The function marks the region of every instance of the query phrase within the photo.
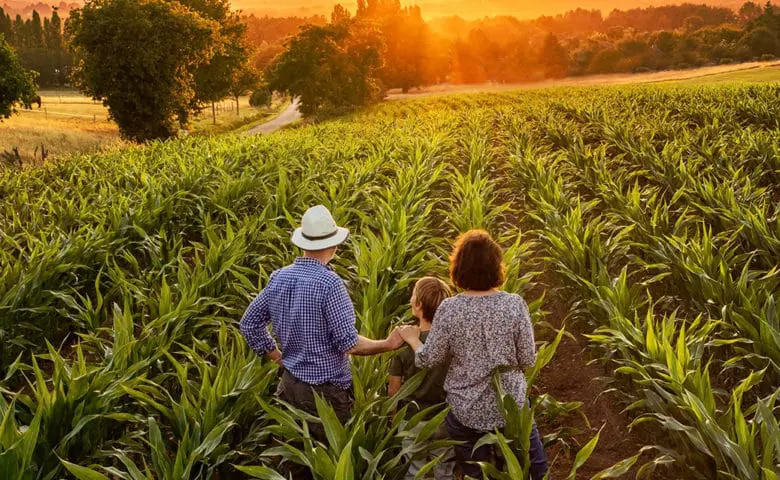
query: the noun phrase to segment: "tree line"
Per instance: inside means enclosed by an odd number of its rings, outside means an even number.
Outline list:
[[[515,23],[501,18],[491,22],[480,22],[466,34],[455,39],[452,51],[449,78],[455,83],[506,82],[528,81],[567,76],[613,73],[636,73],[758,60],[767,60],[780,56],[780,11],[770,3],[762,6],[748,1],[737,12],[714,7],[688,5],[651,8],[612,13],[602,20],[598,12],[579,10],[554,19],[543,19],[529,23]],[[653,21],[666,28],[651,28]]]
[[[0,12],[0,42],[7,43],[6,56],[24,70],[6,83],[28,87],[36,79],[41,86],[72,84],[89,96],[103,101],[124,137],[139,141],[176,135],[195,112],[212,102],[256,90],[263,74],[270,88],[300,97],[303,114],[347,109],[381,100],[389,89],[406,90],[439,83],[509,83],[587,74],[639,72],[774,58],[780,54],[780,11],[770,3],[747,2],[738,10],[691,4],[612,11],[605,18],[600,11],[579,9],[560,15],[522,21],[508,16],[469,21],[456,17],[426,21],[418,6],[403,7],[399,0],[360,0],[354,13],[337,4],[329,17],[261,18],[232,11],[227,0],[90,0],[63,22],[55,9],[47,19],[34,12],[27,20]],[[264,90],[254,97],[259,100],[269,98]]]
[[[578,9],[562,15],[523,21],[510,17],[499,17],[468,21],[456,17],[425,22],[419,7],[402,7],[399,0],[359,0],[355,15],[340,5],[335,6],[328,24],[304,26],[298,34],[287,40],[284,47],[265,69],[270,87],[301,97],[303,113],[349,108],[378,101],[388,89],[397,88],[406,91],[412,88],[446,82],[453,83],[520,82],[589,74],[634,73],[756,60],[768,60],[780,56],[780,9],[768,2],[763,6],[748,1],[738,10],[691,4],[616,11],[605,17],[597,10]]]
[[[43,87],[60,86],[65,85],[68,81],[73,61],[64,39],[63,22],[56,8],[52,11],[51,16],[42,19],[37,11],[33,10],[31,16],[25,20],[18,13],[13,20],[10,14],[0,8],[0,35],[4,36],[6,42],[15,49],[23,66],[38,73],[38,83]]]
[[[260,77],[250,64],[250,48],[246,35],[246,26],[237,12],[231,10],[228,0],[89,0],[81,8],[73,10],[63,26],[55,10],[50,18],[42,21],[35,11],[26,22],[19,17],[12,22],[7,14],[0,16],[0,38],[10,58],[16,56],[7,43],[18,50],[18,58],[8,62],[24,68],[15,78],[35,78],[29,72],[35,70],[39,84],[47,86],[69,82],[85,94],[104,103],[124,138],[139,141],[171,137],[187,126],[192,115],[206,106],[229,96],[236,98],[258,88]],[[25,88],[15,99],[30,104],[29,87]],[[50,56],[63,60],[54,66],[45,62]]]

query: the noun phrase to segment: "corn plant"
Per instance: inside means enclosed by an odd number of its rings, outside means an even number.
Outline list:
[[[643,474],[670,464],[690,477],[776,479],[780,466],[777,430],[780,332],[777,308],[780,180],[777,86],[732,85],[712,87],[647,86],[549,89],[494,94],[443,96],[379,105],[339,119],[259,137],[188,138],[69,159],[44,166],[0,173],[0,461],[8,478],[40,479],[57,477],[142,479],[273,478],[291,461],[312,469],[319,478],[399,478],[404,473],[402,440],[410,434],[395,401],[384,397],[389,356],[354,359],[356,411],[346,425],[336,425],[326,405],[320,403],[320,420],[272,401],[277,369],[248,350],[235,327],[244,309],[275,270],[291,262],[298,253],[288,240],[305,208],[324,203],[353,235],[341,249],[333,267],[346,281],[355,305],[361,334],[383,338],[395,324],[409,319],[410,286],[420,275],[445,275],[447,255],[454,236],[469,228],[488,228],[506,249],[507,290],[527,295],[536,326],[560,327],[541,312],[545,297],[566,299],[567,323],[585,335],[630,420],[652,430],[659,443],[639,450],[593,478],[614,478],[634,469]],[[550,392],[535,392],[527,409],[563,425],[545,439],[577,452],[577,469],[598,444],[575,444],[567,418],[578,413],[579,402],[557,400]],[[507,460],[506,472],[484,467],[494,477],[522,478],[526,466],[520,427],[527,428],[530,411],[515,408],[507,417],[514,429],[488,438]],[[329,443],[312,441],[308,426],[329,418]],[[546,373],[533,369],[530,380]]]

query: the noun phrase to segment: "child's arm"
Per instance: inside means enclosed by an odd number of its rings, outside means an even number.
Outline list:
[[[402,385],[403,381],[402,376],[392,376],[392,374],[389,378],[388,391],[388,396],[391,397],[395,395],[400,389]]]
[[[388,396],[391,397],[397,393],[403,382],[403,377],[408,361],[406,358],[410,352],[405,350],[392,357],[389,368],[389,373]]]

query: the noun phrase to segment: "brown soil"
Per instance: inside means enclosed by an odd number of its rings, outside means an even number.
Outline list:
[[[646,444],[636,432],[630,432],[628,426],[632,420],[622,410],[615,397],[609,394],[603,394],[603,386],[597,379],[607,375],[599,363],[590,363],[592,356],[588,351],[587,339],[579,332],[567,325],[567,329],[577,340],[564,336],[552,360],[543,371],[534,388],[539,393],[548,393],[558,401],[582,402],[581,412],[586,416],[590,427],[581,416],[571,415],[560,422],[567,427],[576,429],[571,447],[567,452],[559,443],[547,451],[551,464],[551,479],[567,479],[577,451],[583,446],[601,429],[600,439],[590,459],[578,470],[576,478],[586,479],[624,459],[633,456]],[[561,328],[568,312],[564,301],[554,298],[548,289],[548,299],[544,308],[548,313],[544,319],[556,328]],[[546,433],[544,424],[540,422],[539,426],[542,436],[556,427],[551,425]],[[622,478],[635,478],[633,473]]]

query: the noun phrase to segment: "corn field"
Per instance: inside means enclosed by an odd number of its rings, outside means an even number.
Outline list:
[[[318,419],[273,400],[278,367],[252,353],[237,330],[241,314],[272,272],[297,256],[288,236],[308,206],[324,203],[354,234],[337,258],[335,268],[348,282],[361,334],[377,339],[410,317],[408,304],[412,282],[426,274],[446,275],[446,258],[455,235],[469,228],[486,228],[506,246],[507,290],[526,295],[540,339],[538,363],[528,374],[529,386],[545,374],[563,335],[583,334],[591,357],[604,367],[604,389],[617,393],[633,428],[655,433],[654,440],[591,478],[648,477],[707,479],[777,479],[780,474],[780,308],[780,85],[744,86],[582,88],[444,97],[389,103],[341,119],[261,137],[224,136],[159,143],[0,175],[0,470],[4,479],[282,479],[286,463],[306,464],[317,479],[401,479],[405,473],[403,441],[423,416],[405,423],[399,401],[415,389],[414,379],[393,399],[385,395],[390,355],[353,359],[356,405],[353,418],[343,426],[324,402]],[[599,443],[598,433],[586,442],[573,442],[566,425],[580,407],[531,386],[531,399],[522,410],[503,397],[509,428],[488,438],[505,459],[505,471],[483,464],[487,478],[516,479],[528,475],[527,442],[532,417],[551,419],[558,429],[542,429],[548,448],[573,480]],[[565,329],[547,315],[550,301],[565,302]],[[311,422],[323,422],[329,442],[320,445],[308,435]],[[426,441],[444,419],[439,414],[415,438]]]

